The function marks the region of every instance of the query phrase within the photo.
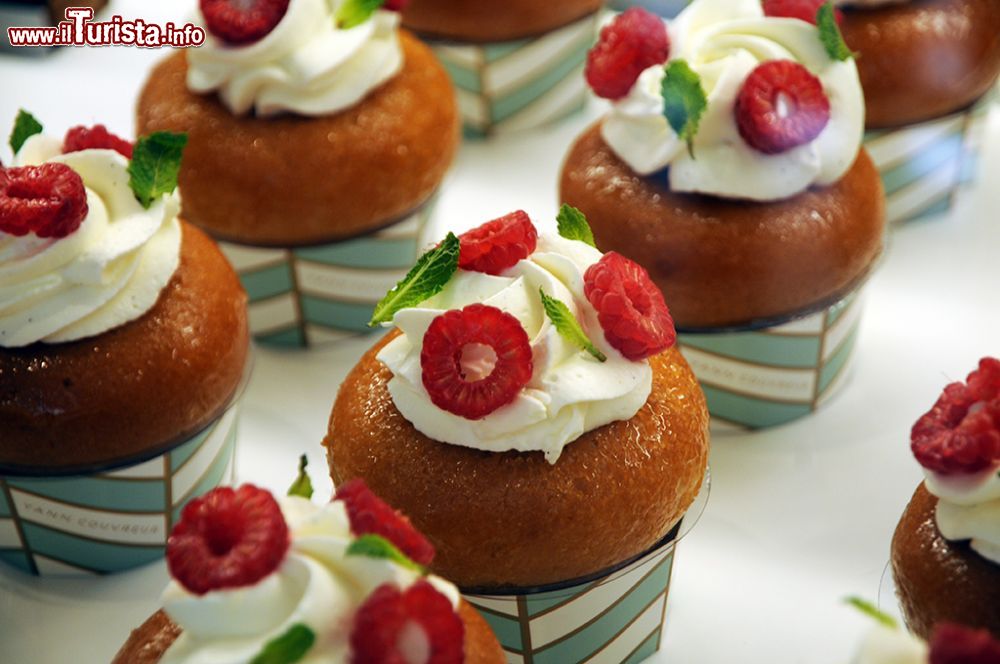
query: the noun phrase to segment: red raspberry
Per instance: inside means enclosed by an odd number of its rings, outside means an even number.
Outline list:
[[[99,124],[89,128],[81,125],[70,129],[65,136],[62,150],[63,154],[90,149],[109,149],[114,150],[129,159],[132,159],[133,147],[132,143],[109,132],[104,125]]]
[[[370,490],[362,479],[353,479],[339,486],[333,499],[343,501],[350,520],[352,533],[357,536],[368,534],[378,535],[388,540],[412,560],[422,565],[429,565],[435,556],[434,548],[424,536],[414,528],[409,519],[383,501]]]
[[[616,100],[627,95],[643,70],[655,65],[665,63],[668,59],[670,51],[670,41],[664,21],[653,13],[639,7],[630,7],[601,30],[599,39],[588,55],[585,71],[586,80],[596,95],[607,99]]]
[[[383,9],[400,12],[404,11],[409,4],[411,0],[386,0],[383,6]]]
[[[595,308],[606,339],[615,348],[630,360],[641,360],[657,354],[673,346],[676,340],[674,324],[661,292],[641,266],[615,252],[609,252],[587,270],[584,276],[586,297]]]
[[[777,17],[796,18],[811,24],[815,25],[818,10],[830,0],[763,0],[763,8],[766,16]],[[843,14],[840,9],[835,9],[835,19],[839,25],[843,19]]]
[[[84,185],[80,175],[66,165],[57,163],[47,163],[37,166],[0,169],[0,231],[17,236],[33,233],[41,238],[62,238],[76,231],[87,215],[89,209]]]
[[[944,474],[972,474],[1000,465],[1000,360],[985,357],[979,364],[979,368],[968,376],[966,384],[956,382],[948,385],[931,410],[918,420],[911,430],[911,448],[918,462],[927,469]]]
[[[290,544],[287,526],[279,506],[270,492],[246,483],[237,489],[221,487],[189,502],[185,507],[167,542],[166,558],[170,574],[191,593],[201,595],[214,590],[252,585],[275,571],[282,562]]]
[[[249,44],[260,40],[272,31],[285,15],[290,0],[200,0],[200,7],[208,30],[216,37],[230,44]]]
[[[445,312],[433,320],[424,337],[421,355],[422,381],[433,403],[442,409],[470,420],[480,419],[512,402],[531,377],[533,370],[532,351],[527,333],[515,317],[495,307],[479,304],[472,304],[462,309]]]
[[[748,145],[764,154],[778,154],[812,141],[820,135],[830,120],[830,105],[820,80],[800,64],[787,60],[775,60],[762,63],[748,76],[736,100],[735,111],[739,132]]]
[[[459,267],[466,270],[482,272],[493,275],[498,275],[535,251],[537,243],[537,232],[529,217],[525,212],[519,210],[487,223],[460,235],[460,250]]]
[[[357,611],[350,636],[351,664],[405,664],[415,662],[427,664],[461,664],[464,659],[464,625],[448,598],[441,594],[427,580],[420,580],[403,592],[393,584],[387,583],[378,587]]]
[[[930,664],[1000,664],[1000,642],[993,638],[987,630],[983,629],[976,630],[949,623],[941,623],[935,626],[930,645]]]

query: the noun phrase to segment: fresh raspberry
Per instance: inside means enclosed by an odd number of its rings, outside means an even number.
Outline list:
[[[796,18],[811,24],[815,25],[817,14],[820,8],[830,0],[763,0],[763,8],[766,16],[775,17]],[[835,9],[835,19],[839,25],[843,19],[843,12],[839,9]]]
[[[281,510],[271,493],[246,483],[237,489],[221,487],[189,502],[185,507],[167,542],[166,558],[170,574],[190,592],[200,596],[212,590],[249,586],[268,576],[279,567],[289,547],[289,533]]]
[[[930,645],[930,664],[1000,664],[1000,642],[993,638],[986,629],[975,630],[950,623],[941,623],[935,626]]]
[[[395,584],[387,583],[379,586],[357,610],[350,636],[351,656],[351,664],[410,664],[416,662],[424,664],[461,664],[464,659],[464,624],[447,597],[439,592],[427,580],[419,580],[402,593]]]
[[[812,141],[820,135],[830,120],[830,105],[820,80],[801,64],[787,60],[772,60],[759,65],[747,78],[737,97],[735,108],[736,119],[740,134],[748,145],[764,154],[778,154]]]
[[[412,560],[422,565],[429,565],[435,556],[434,548],[424,536],[414,528],[409,519],[379,498],[370,490],[362,479],[354,479],[338,486],[334,498],[343,502],[350,520],[352,533],[357,536],[368,534],[379,535],[389,541]]]
[[[933,407],[915,423],[911,432],[911,448],[918,462],[927,469],[944,474],[972,474],[1000,465],[1000,359],[985,358],[980,361],[978,369],[969,375],[966,383],[956,382],[948,385]]]
[[[411,0],[386,0],[383,6],[383,10],[384,9],[392,11],[400,12],[404,11],[409,4]]]
[[[607,341],[627,358],[631,360],[641,360],[657,354],[673,346],[676,340],[674,324],[662,294],[650,278],[646,270],[636,263],[615,252],[609,252],[587,270],[584,276],[584,293],[596,310]]]
[[[200,7],[208,30],[216,37],[230,44],[248,44],[260,40],[274,29],[285,15],[290,0],[200,0]]]
[[[487,223],[460,235],[460,250],[459,267],[466,270],[482,272],[493,275],[498,275],[535,251],[537,243],[537,232],[528,215],[523,211],[519,210]]]
[[[89,128],[81,125],[70,129],[65,136],[62,150],[63,154],[90,149],[109,149],[114,150],[129,159],[132,159],[133,147],[132,143],[109,132],[104,125],[99,124]]]
[[[480,419],[512,402],[531,377],[533,370],[532,352],[528,335],[517,318],[492,306],[473,304],[462,309],[445,312],[433,320],[424,336],[421,354],[422,381],[433,403],[442,409],[470,420]]]
[[[586,80],[596,95],[607,99],[616,100],[627,95],[643,70],[655,65],[665,63],[668,59],[670,51],[670,41],[664,21],[653,13],[639,7],[630,7],[601,30],[599,39],[588,55],[585,71]]]
[[[57,163],[47,163],[37,166],[0,169],[0,231],[17,236],[33,233],[42,238],[62,238],[76,231],[87,215],[89,210],[85,188],[81,177],[70,167]]]

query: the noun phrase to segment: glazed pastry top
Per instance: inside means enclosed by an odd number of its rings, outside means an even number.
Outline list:
[[[1000,472],[995,468],[975,474],[958,476],[946,475],[925,469],[925,482],[929,491],[939,498],[935,516],[939,531],[946,539],[956,541],[969,540],[971,548],[985,558],[1000,565]]]
[[[837,60],[827,52],[817,27],[798,19],[765,17],[760,0],[695,0],[668,26],[670,62],[682,60],[698,75],[708,103],[690,147],[667,121],[662,86],[665,75],[664,63],[645,68],[626,96],[614,101],[602,128],[603,138],[619,157],[640,175],[651,175],[669,167],[665,175],[673,191],[704,193],[733,199],[776,200],[791,197],[813,186],[827,186],[839,180],[854,163],[861,145],[866,109],[854,59]],[[773,155],[752,148],[742,137],[737,117],[737,99],[748,77],[765,61],[788,60],[804,66],[821,84],[829,105],[829,121],[814,140]]]
[[[195,93],[217,92],[222,102],[236,115],[253,111],[259,116],[271,116],[287,112],[310,116],[333,114],[358,103],[370,92],[397,74],[402,69],[403,57],[398,34],[399,14],[392,11],[378,10],[360,24],[345,28],[338,18],[339,9],[349,0],[291,0],[286,13],[269,34],[258,41],[243,45],[228,44],[209,33],[203,46],[188,50],[187,86]]]
[[[836,0],[836,4],[839,6],[852,7],[869,8],[890,5],[896,5],[911,2],[911,0]]]
[[[27,140],[16,155],[15,166],[33,166],[49,162],[65,164],[80,176],[86,189],[88,212],[78,229],[61,239],[44,238],[31,234],[17,236],[0,233],[0,347],[22,347],[40,341],[49,343],[66,342],[98,335],[139,318],[152,308],[179,265],[181,244],[180,200],[176,191],[160,196],[146,209],[137,200],[130,186],[129,160],[112,149],[90,149],[63,154],[61,140],[38,133]]]

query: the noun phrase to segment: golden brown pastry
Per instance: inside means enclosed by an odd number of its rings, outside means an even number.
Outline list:
[[[403,12],[403,23],[409,28],[426,36],[472,42],[498,42],[533,36],[565,25],[575,20],[598,10],[603,4],[602,0],[561,0],[557,2],[538,2],[534,0],[515,0],[503,3],[490,2],[486,0],[413,0]]]

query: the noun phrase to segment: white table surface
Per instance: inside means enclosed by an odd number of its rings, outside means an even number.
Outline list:
[[[994,110],[980,183],[947,218],[905,226],[894,233],[883,264],[870,283],[852,381],[822,412],[784,427],[751,434],[716,436],[712,451],[713,492],[703,519],[678,549],[663,649],[649,661],[694,664],[739,662],[832,664],[847,661],[868,623],[841,602],[847,594],[877,598],[893,529],[921,474],[907,447],[909,426],[932,404],[945,382],[963,377],[984,354],[1000,355],[1000,222],[1000,188],[995,173],[1000,172],[1000,111]],[[0,572],[0,661],[15,663],[107,662],[132,629],[158,607],[158,594],[167,578],[163,563],[96,580],[38,580],[5,569]],[[259,351],[254,374],[245,397],[238,449],[238,478],[282,491],[293,476],[297,454],[308,452],[320,500],[330,495],[320,443],[339,382],[371,342],[369,337],[307,354]],[[5,135],[19,107],[27,108],[58,136],[74,124],[99,122],[130,136],[134,101],[148,68],[163,52],[129,48],[66,49],[45,58],[0,57],[0,134]],[[464,146],[444,187],[431,234],[461,230],[517,208],[527,209],[538,222],[551,223],[556,209],[556,177],[569,142],[600,112],[595,110],[544,132]],[[188,16],[192,2],[151,3],[140,0],[115,0],[114,10],[128,17],[181,20]]]

